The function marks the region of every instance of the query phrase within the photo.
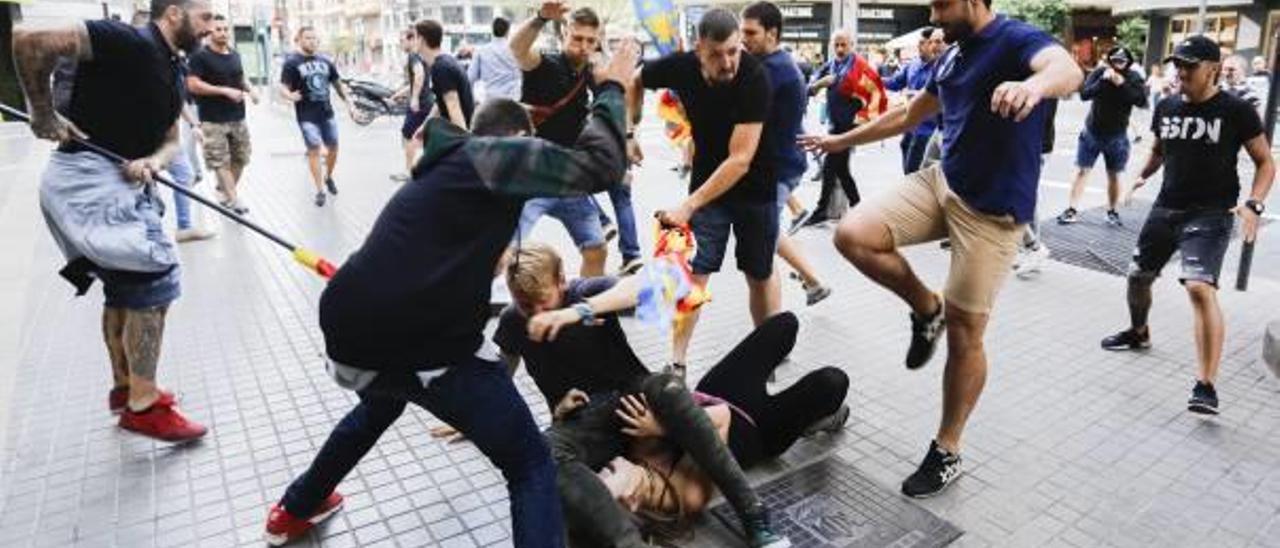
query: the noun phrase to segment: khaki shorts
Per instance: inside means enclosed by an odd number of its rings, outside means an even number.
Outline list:
[[[945,290],[945,301],[967,312],[989,314],[996,296],[1012,266],[1025,226],[1014,222],[1011,215],[998,216],[977,212],[949,189],[940,164],[909,174],[904,183],[876,196],[859,207],[880,216],[888,226],[897,248],[947,238],[951,241],[951,262]]]
[[[243,121],[221,123],[203,123],[202,128],[204,136],[204,156],[207,168],[213,170],[231,166],[245,166],[249,161],[251,149],[247,127]]]

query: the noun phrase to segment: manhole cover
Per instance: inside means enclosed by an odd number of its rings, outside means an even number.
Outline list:
[[[757,493],[773,513],[773,521],[779,532],[788,536],[793,546],[807,548],[879,548],[938,547],[947,545],[962,534],[961,529],[918,506],[908,499],[873,482],[858,472],[853,466],[833,455],[811,464],[797,468],[756,487]],[[731,507],[725,502],[711,509],[711,514],[734,532],[741,533],[740,523]]]

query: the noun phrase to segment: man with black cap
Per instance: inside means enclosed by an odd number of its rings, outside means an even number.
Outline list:
[[[1249,103],[1219,89],[1220,52],[1218,44],[1200,34],[1185,39],[1166,60],[1175,64],[1182,93],[1162,100],[1155,109],[1151,128],[1155,136],[1150,158],[1129,193],[1137,190],[1163,165],[1164,177],[1162,188],[1140,233],[1128,280],[1128,302],[1132,327],[1101,341],[1104,350],[1139,350],[1151,347],[1147,318],[1152,302],[1151,284],[1176,250],[1181,256],[1180,280],[1188,292],[1195,315],[1194,335],[1198,361],[1197,377],[1188,406],[1194,413],[1217,414],[1218,400],[1214,386],[1222,353],[1224,325],[1216,294],[1218,279],[1233,227],[1233,213],[1241,218],[1244,240],[1253,242],[1275,170],[1260,118]],[[1257,167],[1248,200],[1238,205],[1240,186],[1236,157],[1243,146]]]
[[[1081,100],[1092,101],[1091,110],[1078,140],[1076,159],[1078,171],[1071,190],[1068,208],[1058,216],[1059,224],[1072,224],[1079,221],[1078,206],[1089,174],[1099,155],[1104,157],[1108,180],[1107,195],[1108,200],[1107,223],[1115,227],[1122,224],[1116,208],[1120,195],[1120,177],[1129,159],[1130,145],[1126,132],[1133,107],[1146,108],[1147,94],[1143,79],[1132,67],[1134,59],[1132,53],[1122,46],[1115,46],[1108,53],[1104,64],[1089,74],[1080,93]]]

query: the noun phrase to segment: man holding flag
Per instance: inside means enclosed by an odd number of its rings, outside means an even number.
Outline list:
[[[826,106],[830,133],[839,134],[853,129],[860,118],[869,118],[864,113],[874,101],[878,107],[881,101],[887,101],[879,76],[862,57],[853,52],[851,33],[846,29],[840,29],[833,34],[832,45],[833,59],[821,68],[814,82],[810,84],[809,91],[811,95],[826,88]],[[813,226],[830,220],[830,201],[837,189],[836,185],[845,192],[850,208],[859,203],[861,198],[849,166],[851,150],[846,149],[826,154],[822,168],[822,184],[819,200],[805,226]]]
[[[698,247],[691,264],[696,285],[705,285],[711,274],[719,270],[725,254],[730,230],[735,234],[737,266],[744,273],[749,289],[749,305],[754,324],[759,325],[781,308],[779,292],[772,291],[773,261],[779,230],[775,160],[769,133],[763,130],[771,105],[771,91],[767,72],[760,62],[743,52],[738,17],[721,7],[706,11],[699,23],[695,51],[673,53],[649,62],[635,76],[631,105],[632,127],[640,123],[644,89],[670,88],[678,93],[692,126],[695,152],[688,197],[679,206],[659,213],[659,219],[665,226],[682,227],[690,224]],[[676,327],[671,370],[682,377],[685,373],[686,353],[699,312],[694,311]]]
[[[987,362],[983,339],[995,298],[1012,264],[1027,222],[1033,222],[1048,99],[1067,95],[1079,88],[1083,77],[1070,54],[1042,29],[993,13],[989,0],[934,0],[930,22],[943,29],[946,42],[954,44],[938,61],[926,89],[904,106],[845,134],[802,138],[807,147],[834,152],[899,135],[941,111],[942,115],[943,150],[941,163],[915,173],[842,219],[834,241],[845,258],[870,278],[898,295],[911,309],[912,340],[906,358],[907,369],[918,369],[928,362],[946,328],[949,348],[943,386],[943,413],[937,433],[917,471],[901,485],[907,496],[926,497],[938,494],[960,474],[960,440],[965,425],[980,396],[986,378]],[[944,295],[935,294],[916,276],[898,248],[948,237],[952,243],[951,266]]]

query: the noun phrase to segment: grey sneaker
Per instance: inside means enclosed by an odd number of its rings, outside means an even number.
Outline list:
[[[329,193],[333,195],[338,195],[338,190],[334,181],[331,177],[326,177],[325,185]]]
[[[667,374],[671,374],[677,377],[682,383],[686,379],[687,367],[685,364],[674,362],[663,367],[662,373]]]
[[[315,195],[314,202],[317,207],[324,207],[326,200],[326,196],[323,192],[319,192]]]
[[[817,284],[815,285],[805,287],[806,297],[806,306],[814,306],[831,295],[833,291],[827,286]]]

